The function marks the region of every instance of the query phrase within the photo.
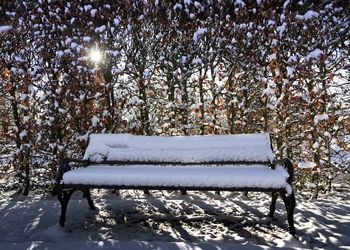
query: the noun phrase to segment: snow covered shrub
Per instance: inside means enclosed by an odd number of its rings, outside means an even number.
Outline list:
[[[331,180],[340,173],[333,157],[340,151],[347,151],[344,136],[349,133],[349,44],[349,8],[341,1],[330,1],[324,4],[271,1],[220,2],[128,1],[44,1],[13,1],[0,2],[0,135],[1,157],[9,161],[0,171],[26,195],[31,188],[47,187],[54,176],[59,161],[68,156],[82,157],[90,132],[107,133],[125,132],[148,135],[181,135],[246,133],[269,132],[272,136],[278,157],[288,157],[295,161],[313,161],[321,168],[311,183],[322,183],[323,179]],[[305,176],[297,184],[302,188],[311,182]]]

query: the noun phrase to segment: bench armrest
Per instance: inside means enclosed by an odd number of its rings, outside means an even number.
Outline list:
[[[288,172],[289,176],[287,180],[287,183],[291,185],[292,185],[293,180],[294,176],[294,169],[292,163],[288,158],[284,158],[284,159],[274,162],[274,165],[281,166]]]
[[[85,167],[90,164],[88,160],[77,159],[73,158],[64,158],[60,163],[57,172],[55,181],[59,185],[63,178],[63,174],[66,172],[70,171],[72,168],[70,165],[70,163],[76,163],[81,164],[82,167]]]

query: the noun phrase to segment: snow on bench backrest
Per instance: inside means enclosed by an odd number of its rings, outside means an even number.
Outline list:
[[[251,134],[229,135],[184,136],[136,136],[129,134],[91,134],[89,144],[85,152],[84,159],[94,162],[111,161],[144,162],[172,162],[176,163],[231,162],[256,162],[273,163],[274,155],[271,148],[271,144],[269,134]]]

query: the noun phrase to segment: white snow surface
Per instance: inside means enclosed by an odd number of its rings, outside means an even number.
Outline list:
[[[12,29],[14,27],[10,25],[2,25],[4,26],[0,26],[0,34],[2,32],[6,32]]]
[[[195,42],[199,42],[198,41],[202,35],[208,32],[208,29],[206,28],[198,28],[198,29],[193,35],[193,39]]]
[[[339,152],[341,151],[341,148],[336,144],[331,144],[331,146],[330,146],[334,151]]]
[[[238,192],[222,192],[220,197],[213,192],[189,192],[184,197],[178,192],[152,191],[150,196],[144,196],[142,191],[132,191],[120,190],[120,197],[105,190],[92,190],[92,197],[98,210],[90,211],[80,192],[74,193],[69,203],[65,228],[58,226],[60,207],[56,197],[31,193],[27,198],[17,195],[12,192],[0,192],[0,250],[37,249],[59,250],[66,249],[142,249],[191,250],[254,249],[315,249],[349,249],[350,241],[350,192],[333,192],[327,195],[321,193],[317,201],[309,202],[306,194],[297,193],[297,204],[295,215],[296,238],[291,237],[287,231],[286,213],[282,200],[278,199],[274,220],[267,216],[270,203],[270,194],[250,193],[247,199]]]
[[[96,162],[100,162],[104,160],[113,161],[141,161],[164,162],[188,162],[192,163],[201,162],[241,161],[262,162],[273,162],[274,156],[271,147],[269,134],[266,133],[262,134],[226,135],[190,136],[136,136],[129,134],[91,134],[89,144],[85,152],[84,159]]]
[[[289,175],[283,167],[277,166],[275,171],[264,165],[240,166],[150,166],[146,165],[132,166],[118,166],[94,165],[84,168],[80,168],[66,172],[63,176],[63,183],[68,184],[102,185],[133,186],[190,187],[222,187],[220,188],[241,187],[272,188],[287,188],[288,185],[286,181]]]
[[[327,114],[319,114],[321,115],[316,115],[314,118],[314,122],[316,125],[322,121],[327,120],[329,119],[329,115]]]
[[[317,166],[318,165],[314,162],[299,162],[298,164],[298,168],[303,169],[311,169]]]
[[[304,15],[297,15],[296,18],[300,20],[307,20],[318,17],[319,15],[319,13],[312,10],[307,11]]]
[[[305,57],[306,61],[309,61],[314,59],[318,59],[323,55],[323,51],[317,48],[312,51]]]
[[[320,16],[319,15],[319,13],[311,10],[307,11],[304,15],[304,19],[307,20],[312,18]]]

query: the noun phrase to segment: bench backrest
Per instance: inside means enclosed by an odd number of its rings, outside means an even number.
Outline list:
[[[269,134],[266,133],[262,134],[217,135],[193,136],[136,136],[129,134],[91,134],[88,147],[85,152],[84,159],[96,163],[106,162],[118,164],[139,163],[157,163],[162,164],[179,163],[186,164],[205,163],[222,164],[263,163],[268,164],[272,163],[274,159]]]

